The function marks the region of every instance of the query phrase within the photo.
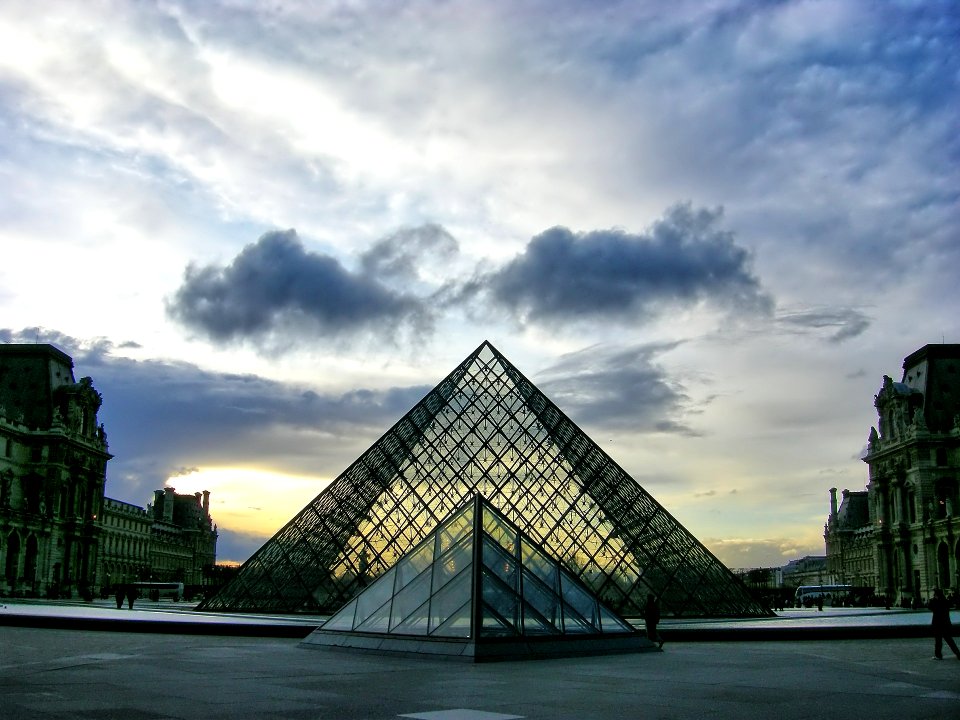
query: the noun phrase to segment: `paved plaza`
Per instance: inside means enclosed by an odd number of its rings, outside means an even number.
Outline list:
[[[297,638],[181,634],[171,627],[168,632],[128,632],[1,626],[0,639],[0,720],[58,720],[68,718],[132,720],[251,718],[382,720],[393,718],[452,720],[675,718],[793,718],[960,719],[960,661],[933,661],[931,638],[668,643],[662,652],[585,658],[482,664],[363,655],[302,648]]]

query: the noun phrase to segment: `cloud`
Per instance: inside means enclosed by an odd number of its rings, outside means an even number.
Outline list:
[[[0,340],[7,342],[33,342],[35,338],[55,344],[73,357],[77,374],[93,376],[95,388],[104,396],[99,418],[106,428],[110,450],[115,456],[108,466],[108,493],[119,493],[119,499],[133,498],[139,503],[170,476],[187,476],[193,467],[251,465],[281,469],[295,474],[333,477],[427,393],[427,386],[398,387],[381,390],[356,389],[342,394],[322,394],[294,383],[283,383],[252,375],[211,372],[188,363],[157,360],[139,361],[111,355],[112,342],[105,339],[77,339],[54,330],[25,329],[20,331],[0,328]]]
[[[686,423],[686,417],[692,410],[689,399],[682,384],[668,375],[664,369],[655,363],[656,357],[676,347],[679,343],[667,343],[620,347],[593,346],[564,356],[556,363],[537,375],[537,385],[552,399],[578,422],[610,429],[628,429],[638,432],[662,432],[694,436],[698,433]]]
[[[812,332],[825,333],[828,341],[832,343],[839,343],[857,337],[867,330],[871,324],[871,319],[861,311],[853,308],[823,308],[786,311],[778,313],[776,320],[778,324],[791,332],[806,334]]]
[[[796,538],[752,538],[733,537],[729,538],[706,538],[704,543],[724,564],[731,568],[758,567],[780,567],[788,560],[799,556],[816,555],[823,555],[822,541],[819,545],[799,543]]]
[[[442,265],[459,254],[459,246],[456,239],[442,226],[435,224],[427,224],[417,227],[403,228],[380,240],[360,256],[360,263],[364,274],[384,280],[393,279],[411,281],[421,279],[421,269],[426,265],[436,263]]]
[[[393,291],[371,276],[351,273],[334,257],[306,250],[294,230],[267,232],[255,243],[248,245],[225,267],[188,265],[183,283],[166,305],[169,315],[186,326],[216,340],[270,340],[279,337],[292,338],[307,328],[333,337],[350,337],[372,329],[391,337],[396,327],[405,324],[419,331],[429,327],[430,321],[425,305],[414,296]],[[404,264],[405,255],[394,252],[391,268],[394,273]],[[369,255],[367,264],[375,268],[382,265],[383,253]]]
[[[769,313],[773,303],[752,272],[750,252],[736,244],[732,234],[718,228],[722,210],[694,209],[689,203],[674,206],[644,234],[631,234],[621,230],[597,230],[578,234],[565,227],[554,227],[534,237],[523,252],[499,269],[482,278],[476,290],[485,290],[491,302],[509,309],[520,321],[552,325],[573,320],[613,320],[643,324],[670,306],[690,307],[704,302],[741,313]]]

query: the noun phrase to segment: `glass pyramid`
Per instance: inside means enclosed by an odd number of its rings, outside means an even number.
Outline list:
[[[392,567],[410,549],[425,539],[449,513],[477,492],[560,562],[608,606],[626,617],[639,616],[648,592],[656,595],[666,616],[771,616],[734,575],[495,348],[485,341],[259,550],[240,569],[234,579],[197,609],[251,612],[333,612]]]
[[[655,646],[603,604],[585,586],[478,494],[453,512],[435,530],[309,636],[303,644],[394,653],[456,656],[476,660],[511,659],[651,650]]]
[[[576,578],[479,495],[447,518],[434,532],[329,619],[322,629],[452,638],[477,637],[544,636],[570,634],[634,633],[633,626],[604,606]]]

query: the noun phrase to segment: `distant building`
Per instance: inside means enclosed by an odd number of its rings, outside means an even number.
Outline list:
[[[865,461],[870,469],[866,491],[852,492],[844,490],[839,508],[835,489],[831,489],[831,510],[825,528],[828,567],[838,582],[875,587],[876,592],[900,604],[928,600],[934,587],[957,590],[960,586],[960,423],[960,344],[927,345],[905,358],[900,383],[886,376],[874,402],[879,418],[879,429],[871,428]]]
[[[138,580],[172,581],[183,582],[188,594],[205,584],[204,574],[215,564],[217,531],[209,514],[209,492],[186,495],[176,494],[173,487],[155,491],[155,502],[145,508],[109,498],[105,498],[102,522],[102,549],[97,577],[101,588]]]
[[[833,578],[827,568],[827,558],[823,556],[806,556],[791,561],[780,569],[782,586],[794,588],[804,585],[812,585],[833,584]]]
[[[149,574],[152,539],[152,519],[144,507],[105,497],[102,524],[102,547],[97,578],[101,587],[109,588],[115,585],[142,579]]]
[[[150,565],[153,579],[163,581],[179,581],[190,587],[203,585],[203,571],[215,565],[217,532],[209,513],[209,492],[182,495],[175,493],[173,488],[167,487],[162,490],[156,490],[154,503],[146,508],[152,520],[151,532]]]
[[[110,458],[105,430],[96,420],[102,399],[88,376],[74,381],[72,359],[53,345],[0,345],[0,548],[0,593],[33,596],[89,595],[113,584],[139,579],[178,580],[189,586],[201,586],[204,568],[215,563],[217,531],[209,516],[209,493],[178,496],[171,487],[156,492],[154,505],[146,509],[104,496],[107,463]]]

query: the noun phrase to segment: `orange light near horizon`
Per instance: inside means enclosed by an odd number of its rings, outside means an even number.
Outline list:
[[[276,471],[250,468],[212,467],[201,468],[194,472],[168,478],[165,485],[176,489],[179,494],[190,494],[206,490],[210,492],[210,515],[219,528],[247,534],[271,536],[322,491],[330,483],[330,479],[288,474]]]

